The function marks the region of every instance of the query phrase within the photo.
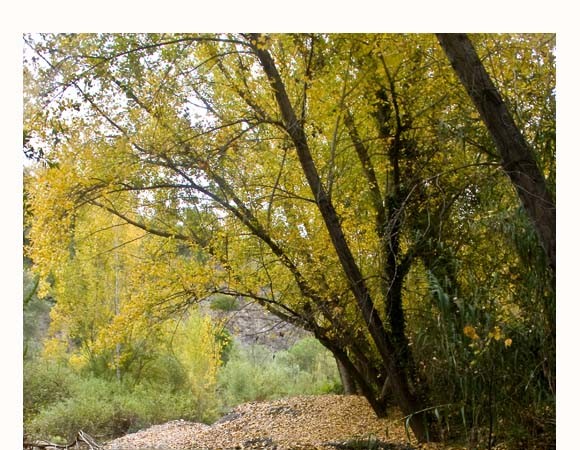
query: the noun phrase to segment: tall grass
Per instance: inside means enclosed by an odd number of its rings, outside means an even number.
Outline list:
[[[550,361],[541,354],[547,350],[545,330],[537,324],[541,323],[540,317],[525,317],[503,312],[497,298],[481,289],[474,287],[469,298],[453,298],[441,285],[435,277],[429,276],[429,288],[432,301],[430,313],[422,316],[413,337],[414,351],[422,374],[429,384],[433,405],[446,405],[438,409],[437,413],[447,437],[469,443],[474,448],[491,448],[498,442],[508,442],[514,448],[549,448],[555,437],[555,396],[550,384]]]

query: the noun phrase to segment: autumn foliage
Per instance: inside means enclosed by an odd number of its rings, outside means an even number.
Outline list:
[[[244,34],[46,34],[25,36],[25,116],[26,152],[37,160],[25,176],[30,240],[26,251],[39,278],[39,295],[53,297],[51,335],[44,352],[66,356],[72,366],[84,366],[104,356],[112,371],[125,369],[157,344],[179,317],[215,294],[254,300],[282,319],[309,331],[335,356],[344,385],[365,396],[376,414],[384,417],[392,404],[399,407],[418,441],[456,437],[488,443],[500,437],[550,434],[550,423],[537,426],[538,410],[555,412],[555,266],[548,261],[493,140],[434,35]],[[555,71],[553,35],[472,35],[473,44],[533,154],[551,196],[555,194]],[[188,357],[188,376],[215,383],[220,351],[211,333],[212,324],[200,323],[194,329],[208,331],[174,343],[178,355],[194,340],[205,359],[198,364]]]

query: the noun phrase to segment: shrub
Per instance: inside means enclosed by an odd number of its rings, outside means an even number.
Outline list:
[[[151,425],[177,419],[200,421],[204,420],[208,422],[214,420],[215,416],[205,417],[199,402],[187,391],[173,392],[161,385],[137,385],[133,390],[123,383],[90,377],[77,380],[67,397],[44,408],[26,424],[26,431],[29,435],[44,439],[50,439],[56,441],[71,441],[80,429],[101,439],[116,437]]]
[[[219,391],[226,405],[231,406],[248,401],[273,399],[285,396],[319,394],[335,392],[340,392],[341,387],[336,366],[331,354],[317,341],[312,338],[305,338],[286,351],[274,352],[261,345],[254,345],[247,347],[242,347],[238,344],[234,346],[230,359],[226,365],[220,369],[218,380]]]
[[[23,315],[23,350],[25,359],[30,359],[39,354],[42,349],[42,341],[47,331],[50,320],[49,315],[52,303],[48,300],[39,300],[36,294],[36,290],[38,286],[38,278],[32,276],[28,270],[24,270],[23,274],[24,282]]]
[[[51,362],[40,360],[28,360],[24,362],[23,371],[23,409],[25,421],[33,415],[37,414],[42,409],[56,403],[70,396],[73,385],[77,378],[74,372],[69,368],[63,365]]]
[[[80,429],[92,435],[109,435],[116,426],[111,419],[115,414],[115,405],[112,400],[115,396],[116,386],[112,383],[97,379],[93,378],[90,379],[77,379],[73,385],[67,397],[44,408],[27,424],[27,432],[33,436],[60,441],[70,441]]]
[[[25,363],[24,382],[25,433],[31,437],[59,442],[70,442],[81,429],[100,440],[112,438],[159,423],[180,419],[210,423],[218,417],[223,404],[230,406],[249,401],[272,399],[290,395],[327,393],[336,391],[340,386],[337,370],[332,355],[314,339],[304,339],[287,351],[274,352],[262,346],[241,347],[238,343],[233,346],[228,362],[219,368],[218,354],[209,359],[200,357],[191,345],[201,339],[204,345],[213,345],[213,337],[205,321],[196,317],[185,324],[185,334],[174,341],[174,354],[162,353],[145,366],[137,378],[128,373],[122,381],[86,371],[78,373],[66,366],[44,361],[29,361]],[[217,386],[213,379],[212,370],[217,370]]]
[[[210,304],[210,308],[213,310],[218,310],[228,312],[237,310],[239,307],[239,302],[237,298],[232,296],[227,295],[223,295],[217,294],[211,299]]]
[[[146,385],[140,384],[131,391],[122,396],[117,397],[117,404],[120,419],[130,419],[126,432],[133,432],[151,425],[177,419],[209,422],[213,420],[214,416],[206,418],[197,401],[187,389],[173,392],[161,385]]]
[[[155,357],[143,364],[138,373],[132,373],[124,374],[124,379],[136,386],[142,384],[154,386],[156,385],[163,386],[171,392],[176,392],[188,388],[189,382],[186,371],[174,355],[163,352],[156,355]]]
[[[80,429],[96,437],[105,438],[115,437],[130,431],[175,419],[183,419],[207,422],[215,420],[220,410],[220,403],[216,395],[217,371],[221,364],[220,350],[228,344],[228,336],[223,333],[216,339],[216,329],[208,318],[193,314],[184,322],[168,323],[164,342],[159,344],[155,351],[138,353],[130,371],[122,371],[122,379],[118,380],[113,372],[106,364],[107,358],[99,356],[90,360],[94,363],[82,365],[75,371],[66,365],[66,357],[59,363],[39,359],[26,361],[24,372],[24,397],[25,431],[28,436],[56,441],[70,441]]]

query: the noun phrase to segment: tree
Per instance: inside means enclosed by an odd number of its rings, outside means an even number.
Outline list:
[[[116,320],[121,329],[149,317],[166,318],[213,294],[241,295],[258,301],[279,317],[307,329],[334,354],[346,378],[352,381],[379,415],[385,415],[391,396],[402,410],[420,442],[436,438],[431,393],[413,354],[416,317],[413,312],[435,302],[431,294],[418,298],[410,284],[418,279],[443,279],[468,301],[471,288],[468,273],[485,274],[495,248],[489,242],[502,244],[505,238],[479,222],[484,212],[504,209],[515,201],[500,179],[484,133],[470,118],[472,111],[451,101],[443,56],[437,53],[433,36],[363,35],[45,35],[26,38],[34,57],[25,67],[36,81],[25,105],[28,140],[48,163],[37,167],[31,190],[32,224],[30,254],[43,278],[74,259],[69,248],[71,233],[93,214],[111,218],[134,232],[146,233],[150,245],[142,247],[126,264],[135,280],[127,309]],[[493,266],[505,271],[515,261],[508,250]],[[466,269],[452,263],[464,260]],[[492,292],[503,294],[504,284]]]
[[[519,197],[533,224],[539,237],[552,269],[556,271],[556,205],[533,153],[509,112],[507,106],[487,73],[467,35],[463,34],[438,34],[437,36],[454,69],[481,115],[501,155],[503,168],[517,190]]]

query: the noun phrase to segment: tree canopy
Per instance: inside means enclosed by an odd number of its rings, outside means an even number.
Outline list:
[[[553,271],[517,194],[521,187],[506,175],[501,152],[434,35],[345,34],[45,34],[25,36],[25,152],[37,160],[25,182],[30,222],[29,255],[40,278],[39,292],[56,297],[53,326],[83,340],[92,351],[107,348],[128,356],[133,339],[201,300],[217,293],[252,298],[283,319],[309,331],[334,354],[346,381],[366,397],[379,416],[393,400],[402,410],[418,440],[436,439],[434,406],[443,382],[453,384],[445,404],[470,402],[462,376],[443,380],[446,369],[426,360],[445,356],[467,375],[493,351],[515,364],[509,353],[532,322],[544,339],[529,364],[543,366],[540,391],[549,392],[554,385],[555,301]],[[555,39],[553,35],[473,35],[471,39],[551,193],[555,194]]]

